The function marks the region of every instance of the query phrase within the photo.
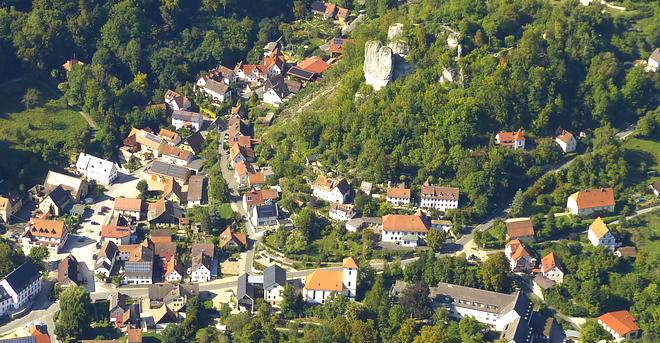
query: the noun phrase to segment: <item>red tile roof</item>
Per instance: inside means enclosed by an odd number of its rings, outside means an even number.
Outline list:
[[[603,323],[616,332],[621,336],[625,336],[625,335],[640,329],[631,313],[625,310],[619,311],[606,313],[598,317],[598,321]]]
[[[428,225],[422,217],[418,215],[410,215],[391,214],[383,216],[383,231],[391,231],[414,232],[428,232]]]
[[[574,199],[579,209],[599,207],[614,206],[615,204],[613,189],[611,188],[602,188],[598,189],[590,189],[583,191],[573,193],[570,197]]]

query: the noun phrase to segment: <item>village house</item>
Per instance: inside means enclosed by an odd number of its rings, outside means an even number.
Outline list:
[[[151,227],[159,226],[178,227],[184,218],[184,213],[182,208],[172,202],[167,201],[163,198],[161,198],[154,203],[149,203],[147,218],[148,222]]]
[[[361,229],[374,229],[378,228],[379,230],[382,226],[382,217],[359,217],[361,218],[356,218],[348,220],[345,224],[346,230],[350,232],[356,232]]]
[[[267,78],[272,78],[278,76],[280,76],[283,72],[284,67],[285,63],[285,59],[279,47],[276,47],[272,52],[264,56],[263,60],[263,64],[267,71]]]
[[[154,253],[152,245],[148,244],[148,240],[141,244],[123,245],[118,246],[118,259],[124,262],[122,284],[153,284],[153,279]]]
[[[194,155],[198,155],[203,149],[204,138],[200,131],[194,133],[181,143],[178,147],[191,153]]]
[[[393,242],[399,245],[409,247],[415,247],[423,243],[429,230],[429,224],[420,212],[413,215],[389,214],[382,217],[382,231],[381,242]]]
[[[291,76],[299,79],[303,81],[313,81],[318,77],[331,66],[319,56],[310,56],[301,62],[297,65],[292,67],[288,70],[287,74]]]
[[[533,313],[533,304],[527,296],[522,291],[516,291],[510,294],[501,293],[447,283],[440,282],[434,287],[429,287],[430,292],[429,297],[433,309],[444,308],[450,319],[459,320],[464,317],[470,317],[501,332],[501,338],[507,342],[527,342],[531,332],[530,323]],[[390,291],[391,296],[397,299],[406,288],[410,286],[406,281],[397,280]]]
[[[284,79],[281,75],[277,75],[270,78],[265,82],[264,87],[263,102],[276,107],[280,107],[279,106],[289,94],[289,90],[284,81]]]
[[[343,260],[341,271],[319,269],[314,271],[307,276],[305,280],[305,285],[303,291],[303,298],[306,302],[320,304],[324,303],[331,294],[343,294],[350,299],[355,299],[357,284],[358,265],[352,257],[348,257]]]
[[[395,188],[387,188],[386,201],[394,206],[399,207],[406,207],[410,205],[412,197],[411,194],[411,190],[403,187],[397,187]]]
[[[165,201],[174,202],[180,204],[186,201],[185,194],[182,192],[181,185],[172,178],[170,176],[164,180],[162,197]]]
[[[148,307],[151,309],[158,309],[164,306],[166,306],[175,312],[181,311],[191,297],[200,296],[199,286],[194,284],[183,284],[159,283],[149,285],[148,294]]]
[[[100,241],[103,243],[107,241],[111,241],[117,245],[125,245],[131,243],[131,238],[132,232],[131,228],[125,218],[121,214],[113,217],[112,222],[107,225],[103,225],[101,228],[100,237]]]
[[[590,189],[583,191],[576,192],[570,195],[567,200],[567,209],[573,214],[579,216],[588,216],[595,213],[603,213],[607,212],[610,213],[614,211],[615,205],[614,192],[612,188],[601,188],[597,189]]]
[[[154,253],[154,269],[161,271],[161,275],[165,276],[172,271],[167,269],[171,267],[180,267],[177,255],[177,243],[173,241],[166,241],[165,236],[157,237],[152,234],[152,237],[157,238],[164,238],[156,242],[152,241]],[[179,269],[174,271],[182,276],[184,275]],[[155,230],[156,231],[170,231],[167,229]],[[172,260],[178,260],[171,264]],[[174,274],[170,277],[177,277]]]
[[[9,195],[5,196],[0,196],[0,223],[4,223],[7,224],[11,223],[12,216],[19,211],[22,207],[23,203],[23,199],[18,196]]]
[[[58,263],[58,283],[61,288],[67,288],[72,286],[74,287],[79,285],[81,281],[78,275],[78,261],[73,255],[69,255],[64,258]]]
[[[167,145],[162,149],[162,161],[166,163],[175,165],[180,166],[186,166],[192,162],[194,155],[190,152],[181,148]]]
[[[229,155],[231,164],[233,166],[243,161],[250,163],[254,162],[256,157],[253,149],[241,146],[235,144],[230,147],[230,153]]]
[[[496,144],[507,148],[511,148],[515,150],[520,149],[525,149],[525,140],[524,131],[520,128],[517,132],[509,131],[501,131],[497,133],[495,138]]]
[[[354,206],[349,204],[343,204],[336,202],[331,203],[329,211],[329,217],[334,220],[341,221],[347,221],[351,219],[356,215],[354,210]]]
[[[180,136],[177,132],[161,128],[158,135],[160,137],[170,146],[174,146],[178,145],[181,141],[181,137]]]
[[[606,313],[597,318],[597,322],[609,333],[617,340],[621,340],[626,339],[630,340],[638,338],[640,329],[636,323],[636,319],[629,311],[623,310],[622,311],[618,311]]]
[[[232,250],[241,251],[247,248],[247,235],[242,232],[236,232],[232,231],[231,226],[227,226],[227,228],[221,233],[220,238],[220,247],[223,251],[227,251]]]
[[[572,133],[568,131],[563,129],[559,129],[555,136],[555,142],[559,145],[563,152],[567,153],[575,151],[577,145],[577,141]]]
[[[453,228],[453,224],[452,221],[448,220],[431,220],[431,228],[438,231],[447,233],[451,233],[451,229]]]
[[[618,245],[615,236],[610,232],[608,227],[600,217],[597,217],[594,221],[588,228],[588,238],[592,245],[597,246],[602,246],[610,250],[614,251]]]
[[[165,266],[163,277],[165,281],[173,283],[179,282],[183,279],[184,275],[183,268],[178,259],[176,255],[169,259]]]
[[[106,185],[110,185],[116,179],[118,171],[116,165],[112,162],[81,152],[76,163],[76,168],[78,172],[89,180],[92,180],[99,184]]]
[[[108,308],[110,320],[117,328],[122,329],[126,327],[130,327],[132,325],[139,325],[141,320],[140,315],[141,311],[140,302],[129,303],[129,297],[123,293],[116,292],[108,296]]]
[[[114,242],[110,241],[105,241],[101,247],[97,255],[95,266],[95,273],[97,274],[101,273],[107,278],[109,278],[115,267],[115,263],[119,254],[117,246]]]
[[[226,83],[217,81],[209,78],[201,88],[204,93],[215,102],[219,102],[221,103],[230,98],[231,98],[231,92],[228,85]]]
[[[188,271],[189,274],[193,283],[206,282],[217,277],[218,269],[218,263],[216,258],[215,247],[212,243],[194,243],[191,249],[191,256],[192,264]]]
[[[256,171],[258,172],[250,173],[248,175],[248,186],[255,188],[260,188],[266,185],[266,176],[260,171]]]
[[[512,240],[516,239],[522,242],[527,244],[531,243],[535,241],[535,233],[531,219],[527,217],[523,218],[513,218],[505,220],[506,230],[506,237],[508,240]]]
[[[187,183],[191,174],[190,170],[184,167],[166,163],[159,161],[154,161],[144,172],[147,181],[151,181],[155,182],[164,183],[171,178],[173,179],[182,186]]]
[[[38,205],[39,211],[43,213],[49,213],[54,216],[62,216],[70,209],[73,204],[70,197],[68,192],[64,190],[61,186],[57,186],[41,200]]]
[[[268,204],[272,203],[278,199],[279,195],[277,189],[269,189],[254,190],[244,193],[243,198],[243,206],[247,211],[251,211],[254,206]]]
[[[247,82],[253,82],[261,80],[265,80],[267,76],[267,72],[263,65],[245,64],[241,61],[235,66],[234,71],[238,79]]]
[[[249,175],[254,172],[252,165],[243,160],[241,161],[240,161],[234,165],[235,176],[238,181],[240,187],[247,185],[248,181]]]
[[[192,131],[199,131],[203,125],[204,119],[200,113],[178,110],[172,110],[171,123],[177,130],[183,128],[188,128]]]
[[[559,259],[554,253],[555,252],[551,252],[541,259],[541,271],[544,276],[549,279],[557,283],[562,283],[563,281],[564,273],[563,268]]]
[[[197,81],[196,84],[197,87],[204,87],[209,80],[213,80],[221,82],[227,85],[230,85],[236,81],[237,77],[233,70],[221,65],[218,66],[218,67],[201,76]]]
[[[283,298],[283,292],[287,282],[287,275],[286,270],[277,265],[272,265],[264,270],[263,281],[264,298],[269,305],[278,308]]]
[[[535,261],[530,253],[522,242],[518,240],[512,240],[506,244],[504,253],[508,260],[509,260],[510,266],[512,272],[521,272],[526,273],[531,271],[534,265]]]
[[[69,60],[66,61],[62,66],[62,67],[67,73],[71,72],[72,69],[73,71],[74,66],[81,66],[86,64],[79,60],[74,57],[73,59]]]
[[[250,137],[247,142],[251,142],[251,135],[250,122],[237,116],[233,116],[229,118],[227,123],[228,127],[228,139],[230,147],[234,145],[234,143],[239,141],[239,137],[245,136]],[[246,145],[240,144],[244,146]]]
[[[444,212],[448,209],[453,209],[458,208],[459,200],[459,188],[451,187],[423,186],[420,192],[420,207],[430,209],[436,209]]]
[[[660,181],[655,181],[648,187],[652,190],[653,194],[657,197],[660,197]]]
[[[277,204],[273,203],[267,204],[253,206],[252,211],[251,219],[251,223],[255,228],[264,227],[270,227],[278,225],[279,210]]]
[[[659,69],[660,65],[660,48],[656,48],[651,54],[648,59],[647,63],[649,67],[652,72],[656,72]]]
[[[134,136],[135,142],[139,147],[138,151],[142,152],[143,159],[150,159],[155,158],[161,155],[163,148],[168,144],[161,136],[157,135],[145,130],[136,130],[133,136],[129,134],[129,138]]]
[[[350,194],[351,188],[346,179],[335,179],[327,178],[324,176],[318,176],[312,186],[313,194],[316,198],[329,202],[333,202],[346,203]]]
[[[24,250],[27,255],[32,247],[41,246],[45,246],[51,254],[58,254],[60,250],[65,244],[68,238],[68,229],[63,221],[59,220],[50,220],[34,218],[31,218],[21,239],[22,245]]]
[[[21,308],[29,301],[38,295],[42,290],[41,273],[38,267],[28,259],[28,260],[19,266],[11,272],[0,281],[0,291],[3,296],[0,299],[0,316],[10,313]]]
[[[122,216],[131,218],[135,220],[141,220],[144,216],[145,208],[143,199],[137,198],[131,198],[119,197],[114,199],[114,212],[122,215]]]
[[[126,343],[143,343],[142,334],[142,329],[140,328],[127,328],[127,338]]]
[[[61,186],[64,190],[68,191],[70,196],[74,202],[81,202],[87,194],[88,190],[88,183],[79,178],[59,173],[53,171],[49,171],[43,185],[45,194],[52,192],[56,187]]]
[[[168,89],[164,95],[164,101],[167,106],[173,110],[188,110],[191,106],[190,100],[186,97],[180,94],[175,91]]]
[[[187,207],[192,207],[198,205],[204,205],[208,203],[208,180],[206,176],[201,174],[197,174],[190,177],[189,180],[187,196]]]
[[[249,275],[245,273],[239,276],[237,281],[236,302],[236,308],[240,311],[246,311],[253,312],[256,299],[263,298],[272,307],[278,308],[283,298],[283,290],[287,283],[287,277],[286,270],[276,265],[272,265],[265,269],[263,275]]]

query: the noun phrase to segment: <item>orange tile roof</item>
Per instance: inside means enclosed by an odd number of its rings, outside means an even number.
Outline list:
[[[594,222],[589,226],[589,230],[593,232],[599,240],[601,238],[609,232],[609,228],[607,226],[601,218],[602,217],[599,217],[594,220]]]
[[[143,207],[143,203],[142,199],[136,198],[129,198],[119,197],[114,199],[114,210],[119,211],[123,211],[140,212]]]
[[[73,66],[78,65],[84,65],[84,63],[74,58],[75,59],[69,60],[68,60],[61,66],[68,72],[70,72],[73,68]]]
[[[9,208],[9,203],[10,203],[8,198],[0,196],[0,209],[5,210]]]
[[[561,132],[556,138],[566,143],[569,143],[573,138],[573,134],[568,131],[564,130],[561,131]]]
[[[358,269],[358,265],[355,260],[351,257],[348,257],[344,259],[343,260],[342,266],[345,268],[349,268]]]
[[[299,63],[298,66],[299,68],[312,73],[318,74],[322,73],[331,66],[326,62],[319,56],[311,56]]]
[[[56,220],[49,220],[45,219],[31,218],[29,223],[30,233],[34,236],[38,237],[53,238],[61,239],[66,231],[64,221]]]
[[[405,198],[409,199],[411,196],[411,189],[401,188],[396,187],[398,188],[388,188],[387,191],[387,197],[398,198]]]
[[[391,231],[414,232],[428,232],[428,225],[422,217],[418,215],[408,215],[391,214],[383,216],[383,231]]]
[[[505,222],[506,227],[507,231],[507,235],[511,238],[526,237],[534,236],[534,230],[532,222],[530,218],[513,218],[506,221]]]
[[[556,267],[560,268],[559,260],[554,253],[555,252],[550,252],[549,254],[542,258],[541,263],[542,269],[545,273],[546,272]]]
[[[598,320],[603,323],[616,332],[621,336],[625,336],[625,335],[640,329],[638,325],[636,324],[636,320],[630,312],[625,310],[619,311],[606,313],[597,318]]]
[[[186,150],[168,145],[164,145],[162,153],[165,155],[187,161],[188,160],[192,157],[192,153]]]
[[[176,141],[179,135],[175,132],[170,130],[165,129],[161,129],[159,132],[159,136],[171,141]]]
[[[117,238],[117,239],[126,237],[130,236],[131,231],[130,227],[124,226],[110,225],[102,226],[100,236],[104,238]]]
[[[316,270],[307,276],[305,284],[305,289],[310,290],[320,290],[340,292],[343,290],[343,271],[320,270]]]
[[[517,239],[515,239],[507,243],[507,246],[510,246],[511,250],[511,257],[514,261],[518,261],[523,257],[527,256],[531,256],[522,242]]]
[[[234,166],[236,172],[239,177],[248,173],[248,164],[244,160],[242,161],[241,161]]]
[[[248,181],[250,185],[264,185],[265,183],[265,176],[264,174],[260,172],[255,172],[257,173],[253,173],[248,176]]]
[[[247,246],[247,236],[245,233],[237,232],[232,231],[230,226],[228,226],[225,231],[221,234],[220,239],[220,247],[223,248],[231,241],[233,241],[242,246],[245,247]]]
[[[142,341],[142,330],[139,328],[128,328],[127,331],[127,343],[141,343]]]
[[[165,275],[167,275],[175,271],[181,275],[182,276],[184,275],[181,267],[176,256],[172,256],[167,263],[165,269]]]
[[[614,193],[612,188],[601,188],[599,189],[590,189],[573,193],[570,197],[574,199],[579,209],[599,207],[614,206],[615,204]]]

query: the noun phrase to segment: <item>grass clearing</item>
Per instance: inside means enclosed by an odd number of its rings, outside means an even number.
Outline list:
[[[632,240],[637,247],[639,252],[647,255],[646,259],[649,261],[660,261],[660,250],[658,247],[658,240],[660,236],[660,210],[656,210],[652,212],[638,217],[640,221],[641,225],[628,229],[632,235]]]

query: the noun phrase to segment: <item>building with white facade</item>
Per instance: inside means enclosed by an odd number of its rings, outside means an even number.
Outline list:
[[[173,110],[187,110],[190,108],[191,104],[190,100],[186,97],[180,94],[175,91],[169,89],[165,92],[164,99],[165,103]]]
[[[410,247],[415,247],[425,240],[427,234],[430,226],[426,219],[420,213],[412,215],[389,214],[382,217],[382,227],[381,242],[393,242],[398,245]]]
[[[277,226],[278,224],[279,210],[277,204],[272,203],[270,204],[257,205],[252,208],[252,212],[251,221],[252,225],[256,227],[264,227]]]
[[[444,308],[450,318],[458,320],[468,316],[501,332],[504,340],[508,342],[527,342],[527,340],[520,340],[528,337],[531,332],[530,322],[533,314],[533,305],[527,296],[522,291],[517,291],[511,294],[500,293],[474,288],[439,282],[436,287],[429,287],[430,293],[429,297],[434,309]],[[405,291],[409,284],[398,279],[389,293],[396,299]]]
[[[412,198],[411,193],[411,189],[401,188],[387,188],[386,199],[387,203],[391,204],[397,207],[406,207],[410,205]]]
[[[458,208],[459,200],[459,188],[453,187],[423,186],[420,192],[420,207],[430,209],[436,209],[441,211],[445,211],[448,209],[453,209]]]
[[[199,131],[203,125],[203,118],[200,113],[178,110],[172,111],[171,123],[177,130],[184,127],[188,128],[193,131]]]
[[[555,137],[555,141],[565,153],[576,151],[577,141],[572,133],[563,129],[558,131]]]
[[[133,284],[137,285],[142,284],[153,284],[153,274],[154,256],[153,245],[145,240],[142,244],[122,245],[118,246],[118,253],[117,260],[124,261],[124,265],[122,269],[123,275],[122,284]]]
[[[588,232],[588,238],[592,245],[597,246],[602,246],[614,251],[618,245],[616,239],[610,231],[608,227],[599,216],[589,227]]]
[[[636,324],[636,320],[632,314],[629,311],[624,310],[618,311],[606,313],[600,316],[597,320],[600,325],[618,341],[621,340],[627,339],[631,340],[639,337],[640,327]]]
[[[116,166],[113,162],[106,160],[81,152],[76,163],[76,170],[89,180],[93,180],[97,183],[104,185],[110,185],[116,179],[118,171]]]
[[[355,216],[354,206],[349,204],[344,204],[336,202],[331,204],[329,211],[329,217],[334,220],[341,221],[347,221],[351,219]]]
[[[57,254],[67,241],[69,233],[64,221],[58,220],[50,220],[34,218],[31,218],[27,225],[24,233],[21,239],[21,243],[26,254],[27,255],[32,247],[41,246],[45,246],[51,254]]]
[[[551,252],[541,259],[541,269],[543,276],[557,283],[562,283],[563,281],[564,273],[563,268],[559,259],[554,253],[555,252]]]
[[[647,61],[647,63],[651,71],[656,72],[660,67],[660,48],[656,48],[653,52],[649,57]]]
[[[0,281],[0,316],[10,313],[15,310],[19,309],[30,300],[38,295],[42,288],[41,272],[39,271],[38,267],[28,260],[22,264]]]
[[[307,276],[305,280],[305,285],[303,289],[303,299],[307,302],[320,304],[324,303],[327,298],[333,294],[343,294],[349,298],[354,299],[356,294],[358,265],[352,257],[348,257],[343,260],[342,269],[341,271],[319,269],[314,271]]]
[[[510,266],[512,272],[527,272],[531,271],[534,265],[535,260],[522,242],[518,240],[512,240],[506,244],[504,253],[508,260],[509,260]]]
[[[313,194],[316,198],[330,202],[346,203],[350,194],[351,188],[346,179],[335,179],[327,178],[324,176],[318,176],[312,186]]]
[[[209,78],[201,88],[204,93],[215,102],[223,102],[231,97],[231,92],[228,85],[223,82],[220,82]]]
[[[263,279],[263,284],[264,298],[268,304],[274,307],[279,307],[280,304],[283,298],[283,292],[287,282],[287,275],[286,270],[277,265],[272,265],[264,270]]]
[[[515,150],[520,149],[524,150],[526,141],[523,129],[519,129],[518,131],[502,131],[496,134],[496,144],[506,148],[510,148]]]
[[[188,272],[191,278],[191,282],[197,283],[200,282],[206,282],[217,277],[218,267],[215,251],[215,247],[213,244],[201,243],[197,243],[192,245],[191,252],[192,262]]]
[[[610,213],[614,211],[615,203],[614,193],[612,188],[601,188],[597,189],[590,189],[583,191],[576,192],[570,195],[567,200],[567,209],[573,214],[579,216],[588,216],[595,213]]]

